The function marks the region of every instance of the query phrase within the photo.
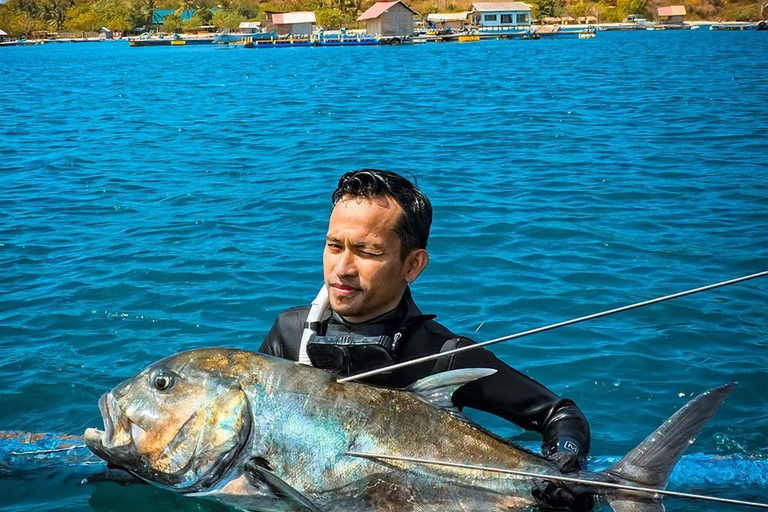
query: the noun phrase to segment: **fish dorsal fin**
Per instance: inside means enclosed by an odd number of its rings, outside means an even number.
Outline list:
[[[495,369],[481,368],[472,368],[470,369],[456,369],[428,376],[415,382],[406,388],[405,391],[411,392],[432,406],[442,409],[456,416],[463,417],[452,401],[452,395],[460,387],[468,383],[497,373]]]

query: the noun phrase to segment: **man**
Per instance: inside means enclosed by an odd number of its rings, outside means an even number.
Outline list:
[[[343,376],[472,344],[472,340],[455,335],[428,315],[422,314],[413,301],[409,288],[428,264],[429,258],[426,248],[432,217],[431,203],[410,181],[392,172],[364,169],[344,174],[332,196],[333,203],[323,256],[324,278],[329,308],[316,318],[311,318],[310,306],[289,309],[280,315],[260,348],[260,352],[293,360],[303,360]],[[475,349],[444,358],[369,377],[364,382],[387,387],[402,388],[430,374],[457,368],[491,368],[497,370],[495,374],[462,386],[452,397],[457,408],[470,407],[500,416],[527,430],[533,430],[543,435],[543,453],[554,460],[563,472],[576,471],[589,450],[590,434],[587,421],[573,401],[560,398],[539,383],[506,365],[486,349]],[[541,482],[533,492],[543,507],[591,508],[590,497],[571,494],[555,484]]]

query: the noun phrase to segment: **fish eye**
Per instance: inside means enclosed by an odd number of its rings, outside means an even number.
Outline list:
[[[151,383],[157,390],[161,391],[165,391],[169,390],[173,386],[175,382],[174,375],[170,372],[166,370],[160,370],[155,373],[151,379]]]

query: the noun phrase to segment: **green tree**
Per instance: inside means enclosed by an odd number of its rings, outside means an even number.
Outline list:
[[[610,23],[623,21],[623,16],[616,7],[611,5],[604,2],[600,2],[597,6],[596,12],[598,13],[596,16],[599,22],[606,22]]]
[[[637,14],[645,17],[648,13],[648,4],[647,0],[617,0],[616,8],[619,12],[622,19],[631,14]]]
[[[68,30],[79,32],[97,31],[101,25],[99,16],[91,5],[81,4],[70,9],[67,13],[64,25]]]
[[[18,12],[27,14],[33,18],[39,18],[43,11],[43,5],[36,0],[18,0],[14,3],[9,3],[12,9],[16,10]]]
[[[164,18],[163,25],[163,31],[169,33],[176,33],[181,32],[182,29],[181,16],[175,13],[171,13]]]
[[[531,19],[534,20],[538,20],[541,16],[540,8],[538,3],[530,2],[527,4],[531,6]]]
[[[15,35],[28,37],[32,32],[44,29],[45,27],[45,22],[32,16],[25,12],[15,11],[12,18],[9,32]]]
[[[44,20],[52,30],[59,30],[64,24],[68,10],[75,5],[74,0],[51,0],[42,6],[42,12],[38,16]]]
[[[240,23],[247,20],[246,18],[238,13],[234,12],[222,12],[220,11],[213,14],[212,21],[211,23],[218,28],[228,28],[232,30],[237,29]]]
[[[186,32],[193,31],[206,24],[201,17],[196,14],[195,15],[181,22],[184,31]]]
[[[248,19],[256,19],[261,17],[263,10],[263,6],[256,0],[238,0],[236,7],[236,11],[240,14]]]
[[[100,25],[107,27],[116,32],[121,32],[132,28],[131,15],[131,10],[129,4],[124,0],[97,0],[91,5],[98,16]]]
[[[336,7],[324,7],[317,10],[316,13],[317,24],[326,28],[333,27],[340,27],[345,24],[347,17]]]
[[[148,28],[151,26],[154,15],[154,13],[157,8],[157,0],[139,0],[139,10],[142,15],[145,22],[145,26]]]
[[[201,22],[200,25],[210,25],[212,20],[213,13],[210,8],[206,7],[200,7],[194,15],[199,18]]]
[[[0,28],[12,36],[11,28],[13,21],[14,13],[12,9],[6,4],[0,4]]]
[[[595,9],[594,4],[581,0],[579,2],[572,5],[569,10],[570,15],[576,18],[583,17],[589,15],[593,15]]]
[[[559,17],[566,13],[564,7],[562,0],[539,0],[539,12],[542,17]]]
[[[182,19],[186,10],[191,12],[195,10],[196,6],[195,0],[180,0],[179,7],[175,13]]]

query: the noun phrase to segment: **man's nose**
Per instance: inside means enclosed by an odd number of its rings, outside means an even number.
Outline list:
[[[349,250],[345,249],[341,253],[337,262],[334,269],[337,275],[342,276],[352,276],[356,274],[356,270],[354,254]]]

